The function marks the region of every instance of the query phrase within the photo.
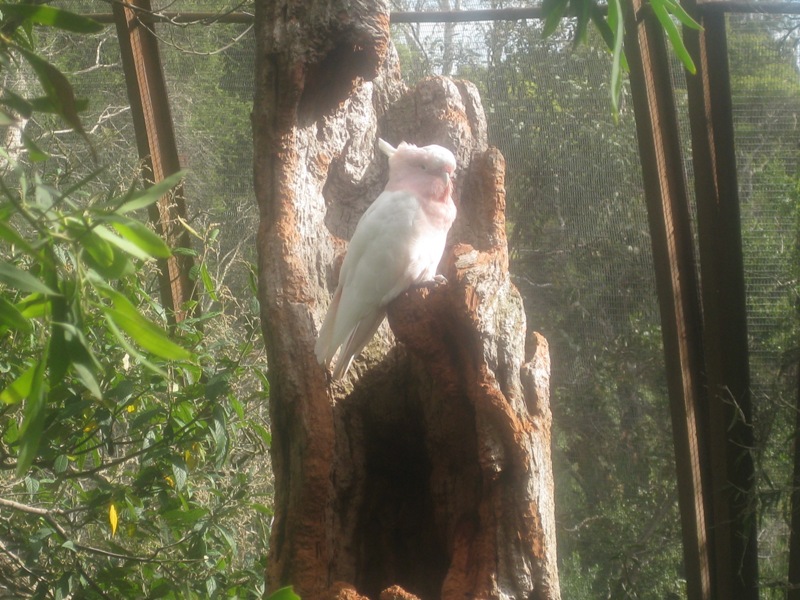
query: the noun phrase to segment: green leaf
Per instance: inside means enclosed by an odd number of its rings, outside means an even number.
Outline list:
[[[52,303],[47,297],[41,294],[35,293],[22,299],[17,305],[23,317],[30,319],[39,318],[47,316],[52,309]]]
[[[49,155],[36,144],[26,132],[23,132],[21,138],[23,145],[28,152],[29,159],[33,162],[42,162],[48,159]]]
[[[130,344],[112,318],[107,312],[104,315],[108,328],[123,348],[130,356],[138,361],[149,370],[158,375],[164,379],[168,378],[168,373],[151,362],[144,356],[131,344]]]
[[[31,108],[35,112],[39,112],[56,114],[60,114],[60,106],[57,99],[46,96],[42,97],[32,98],[27,99]],[[82,112],[86,110],[89,104],[88,99],[75,97],[75,107],[77,112]]]
[[[50,331],[50,350],[48,365],[50,382],[54,387],[58,386],[66,374],[70,363],[70,357],[66,342],[64,330],[56,325],[55,321],[51,326]],[[58,312],[57,306],[59,302],[53,302],[54,313],[53,318],[63,319],[65,314],[55,317]]]
[[[149,352],[163,358],[170,360],[182,360],[191,358],[191,353],[169,339],[166,333],[149,320],[145,318],[125,296],[115,290],[105,287],[98,290],[101,294],[112,302],[113,307],[103,306],[103,311],[138,345]]]
[[[59,474],[65,472],[68,467],[69,461],[68,456],[64,454],[60,454],[55,460],[54,465],[54,471]]]
[[[38,453],[44,427],[47,392],[47,386],[44,374],[48,350],[45,346],[44,356],[36,363],[29,391],[23,409],[23,420],[20,429],[19,442],[19,451],[17,461],[16,475],[20,477],[27,472]]]
[[[665,7],[669,10],[669,12],[673,15],[684,25],[695,30],[702,30],[702,26],[682,7],[680,3],[673,0],[664,0]]]
[[[188,510],[179,509],[172,510],[162,513],[161,516],[170,526],[181,529],[185,529],[193,526],[201,519],[207,515],[209,511],[203,508],[197,508]]]
[[[32,293],[40,293],[52,296],[58,295],[55,291],[46,285],[40,280],[26,271],[20,269],[4,261],[0,261],[0,282],[4,283],[10,287],[22,291]]]
[[[104,240],[92,229],[87,229],[84,234],[80,236],[79,241],[81,248],[81,257],[84,262],[104,278],[110,280],[119,279],[131,274],[135,271],[133,264],[125,254]]]
[[[135,244],[126,239],[121,237],[104,226],[98,224],[93,227],[93,231],[104,240],[114,245],[126,253],[134,257],[145,261],[153,259],[150,255],[142,250]]]
[[[5,18],[14,17],[31,21],[36,24],[54,27],[60,29],[77,33],[98,33],[104,29],[103,25],[92,19],[62,9],[46,6],[31,4],[14,4],[0,3],[0,10]]]
[[[40,485],[39,480],[29,476],[25,476],[25,482],[26,492],[32,496],[39,492]]]
[[[250,507],[258,512],[265,515],[269,517],[274,517],[274,510],[266,505],[259,503],[251,503]]]
[[[574,37],[574,46],[578,46],[581,42],[586,41],[588,24],[590,19],[592,5],[595,3],[591,0],[571,0],[570,4],[577,16],[577,22]]]
[[[158,258],[167,258],[172,255],[170,249],[160,236],[159,236],[143,223],[134,219],[120,216],[111,215],[102,219],[111,223],[112,227],[125,239],[132,243],[148,256]]]
[[[614,42],[612,52],[612,66],[610,87],[612,106],[615,118],[619,111],[619,101],[622,85],[621,69],[624,58],[623,47],[624,27],[620,0],[609,0],[608,9],[608,25],[612,30]]]
[[[95,375],[102,367],[93,352],[83,332],[71,323],[53,323],[65,331],[64,344],[69,362],[72,366],[78,378],[96,399],[102,399],[102,393]]]
[[[244,421],[245,417],[244,408],[242,404],[237,398],[232,396],[230,399],[230,403],[240,421]]]
[[[0,393],[0,402],[11,405],[19,403],[30,395],[34,379],[36,375],[38,367],[38,361],[28,368]]]
[[[207,266],[205,262],[203,262],[200,267],[200,275],[205,289],[214,302],[219,300],[214,284],[208,271]]]
[[[205,585],[207,597],[211,598],[215,595],[218,585],[214,577],[210,577],[206,579]]]
[[[542,37],[548,37],[555,31],[564,15],[569,4],[569,0],[543,0],[542,7],[545,15],[545,20],[542,32]]]
[[[131,194],[125,199],[124,203],[115,210],[116,214],[123,214],[146,207],[153,204],[179,184],[185,175],[185,171],[180,171],[151,186],[137,192]]]
[[[36,254],[36,252],[32,245],[19,234],[15,227],[6,221],[0,219],[0,237],[12,245],[19,246],[19,248],[30,255]]]
[[[24,57],[33,69],[47,97],[52,101],[57,113],[76,131],[86,137],[83,127],[78,114],[78,106],[73,89],[67,78],[58,69],[35,53],[20,46],[15,47]]]
[[[614,32],[614,26],[612,23],[612,9],[609,3],[608,10],[608,18],[607,22],[605,16],[599,6],[594,5],[591,14],[591,18],[607,47],[610,51],[613,50],[615,43]]]
[[[166,579],[162,578],[154,582],[147,597],[154,600],[168,596],[173,590],[172,584]]]
[[[174,477],[175,487],[178,491],[182,491],[186,485],[188,474],[187,466],[184,460],[178,457],[172,457],[170,461],[172,468],[172,472]]]
[[[235,537],[231,533],[231,532],[219,525],[215,525],[215,529],[221,536],[224,539],[230,550],[234,556],[238,554],[238,546]]]
[[[72,365],[75,370],[76,374],[80,380],[87,389],[96,399],[101,400],[103,396],[100,388],[94,373],[91,369],[87,361],[72,359]]]
[[[0,295],[0,325],[26,333],[30,332],[32,328],[30,321],[22,313],[16,306]]]
[[[30,102],[7,88],[3,90],[4,95],[0,100],[0,104],[4,105],[11,109],[24,119],[30,118],[33,112],[33,108]]]
[[[267,600],[301,600],[300,596],[294,593],[292,585],[287,587],[281,588],[277,590],[269,596],[268,596]]]
[[[260,424],[255,422],[251,422],[250,425],[252,428],[259,436],[265,445],[268,449],[271,445],[272,441],[271,433],[267,428]]]
[[[651,5],[656,16],[666,32],[674,51],[685,67],[691,74],[696,74],[696,68],[689,53],[684,44],[680,31],[672,19],[665,6],[667,0],[651,0]]]

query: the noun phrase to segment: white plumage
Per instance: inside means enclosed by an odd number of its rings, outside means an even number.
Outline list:
[[[333,377],[339,379],[346,373],[354,358],[369,342],[385,316],[387,304],[411,286],[433,280],[445,246],[447,234],[456,216],[456,209],[453,202],[451,177],[456,167],[455,158],[449,150],[437,145],[419,147],[402,142],[396,149],[383,140],[379,140],[379,148],[389,156],[389,180],[384,190],[367,210],[358,223],[341,268],[338,285],[320,331],[315,350],[318,362],[328,365],[339,348],[343,346],[333,370]]]

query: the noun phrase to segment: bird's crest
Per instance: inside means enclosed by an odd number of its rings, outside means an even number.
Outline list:
[[[379,148],[386,156],[391,157],[396,153],[397,149],[390,144],[384,140],[378,137],[378,144]]]

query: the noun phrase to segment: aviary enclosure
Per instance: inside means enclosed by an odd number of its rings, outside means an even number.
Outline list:
[[[485,111],[487,140],[505,157],[506,223],[511,280],[522,296],[528,330],[540,332],[549,343],[555,521],[561,598],[799,598],[800,588],[800,499],[795,498],[800,461],[794,449],[798,418],[798,280],[800,236],[800,129],[799,12],[797,3],[691,2],[704,24],[703,32],[684,31],[699,74],[688,75],[664,44],[662,32],[646,18],[627,23],[626,52],[630,70],[617,116],[610,107],[610,56],[592,31],[587,43],[574,44],[571,20],[543,39],[540,9],[525,2],[393,1],[391,35],[404,82],[410,86],[432,74],[472,81]],[[87,122],[97,124],[114,156],[147,156],[145,126],[157,137],[170,125],[158,121],[159,105],[167,106],[176,144],[162,147],[167,172],[179,165],[190,170],[183,191],[185,218],[195,229],[217,222],[222,247],[255,263],[258,213],[254,199],[249,104],[254,94],[255,48],[251,3],[154,2],[144,35],[159,53],[165,86],[136,89],[129,52],[143,52],[116,37],[110,8],[97,18],[109,24],[106,32],[79,42],[90,49],[67,66],[77,89],[91,101]],[[247,272],[220,259],[220,273],[227,285],[242,296],[250,294]],[[178,264],[161,294],[181,294],[180,279],[192,265]],[[85,14],[101,12],[96,2],[54,3]],[[202,64],[212,56],[223,65],[210,78]],[[214,101],[237,109],[216,112]],[[147,126],[147,103],[157,114]],[[136,94],[145,99],[137,117]],[[51,49],[57,66],[60,48]]]

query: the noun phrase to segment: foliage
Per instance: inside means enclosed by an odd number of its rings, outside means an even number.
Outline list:
[[[142,223],[126,216],[122,234],[137,233],[127,238],[97,229],[158,197],[162,186],[115,201],[82,198],[84,207],[21,171],[19,189],[29,189],[29,199],[8,199],[19,215],[30,218],[29,236],[7,224],[5,231],[17,244],[3,250],[4,356],[5,386],[0,424],[2,458],[7,468],[16,466],[17,478],[3,480],[3,498],[16,498],[0,524],[0,540],[14,563],[13,589],[42,598],[81,590],[84,595],[211,597],[215,590],[235,595],[260,587],[263,576],[253,550],[239,549],[233,531],[246,513],[249,527],[270,516],[269,499],[251,495],[252,474],[243,467],[265,452],[270,437],[254,403],[263,398],[262,392],[233,391],[246,378],[254,390],[267,386],[262,371],[248,362],[257,328],[251,327],[243,343],[216,338],[201,327],[225,316],[216,311],[180,325],[180,338],[191,354],[169,340],[152,319],[163,320],[163,310],[133,273],[146,248],[165,249]],[[221,291],[211,287],[205,291],[220,296]],[[259,535],[265,548],[266,529]]]
[[[620,0],[609,0],[605,14],[595,0],[544,0],[542,5],[545,17],[542,33],[546,37],[552,35],[568,12],[575,18],[574,33],[574,44],[586,41],[589,22],[593,24],[612,54],[610,82],[609,88],[612,106],[615,114],[618,110],[622,84],[622,72],[629,69],[623,51],[624,24],[623,11],[632,9],[629,4],[624,5]],[[696,73],[696,67],[683,42],[682,36],[675,20],[687,27],[700,30],[700,25],[688,14],[677,0],[649,0],[648,5],[660,23],[674,52],[690,73]]]
[[[102,27],[93,21],[70,12],[32,2],[21,2],[17,4],[0,4],[0,22],[4,34],[0,38],[0,70],[19,70],[22,64],[27,65],[34,73],[44,95],[26,98],[3,85],[3,95],[0,99],[0,127],[14,125],[18,118],[28,119],[35,111],[56,114],[74,130],[86,136],[78,113],[86,103],[76,98],[72,87],[61,71],[35,52],[33,29],[35,25],[47,26],[78,33],[96,32]],[[21,138],[32,159],[42,160],[45,156],[23,130]]]
[[[77,23],[88,32],[95,28],[55,8],[42,12],[31,3],[26,9],[0,7],[0,29],[15,33],[1,50],[11,75],[20,75],[25,60],[46,92],[44,98],[28,100],[5,88],[6,115],[21,130],[22,147],[12,146],[0,156],[0,344],[3,348],[0,379],[0,587],[16,597],[51,598],[82,597],[255,597],[263,593],[263,556],[267,543],[271,499],[264,459],[270,438],[264,415],[264,397],[268,390],[261,353],[254,350],[258,329],[252,306],[214,279],[220,253],[217,229],[201,229],[200,252],[182,248],[197,257],[196,277],[203,306],[213,308],[167,332],[165,309],[152,294],[156,259],[167,257],[171,251],[136,215],[177,183],[175,178],[143,191],[117,192],[121,185],[100,168],[74,184],[63,178],[46,178],[53,160],[67,166],[69,151],[55,160],[31,141],[25,125],[38,109],[51,111],[85,136],[70,83],[58,69],[34,52],[33,25],[54,25],[73,32]],[[252,275],[248,295],[255,295]]]

